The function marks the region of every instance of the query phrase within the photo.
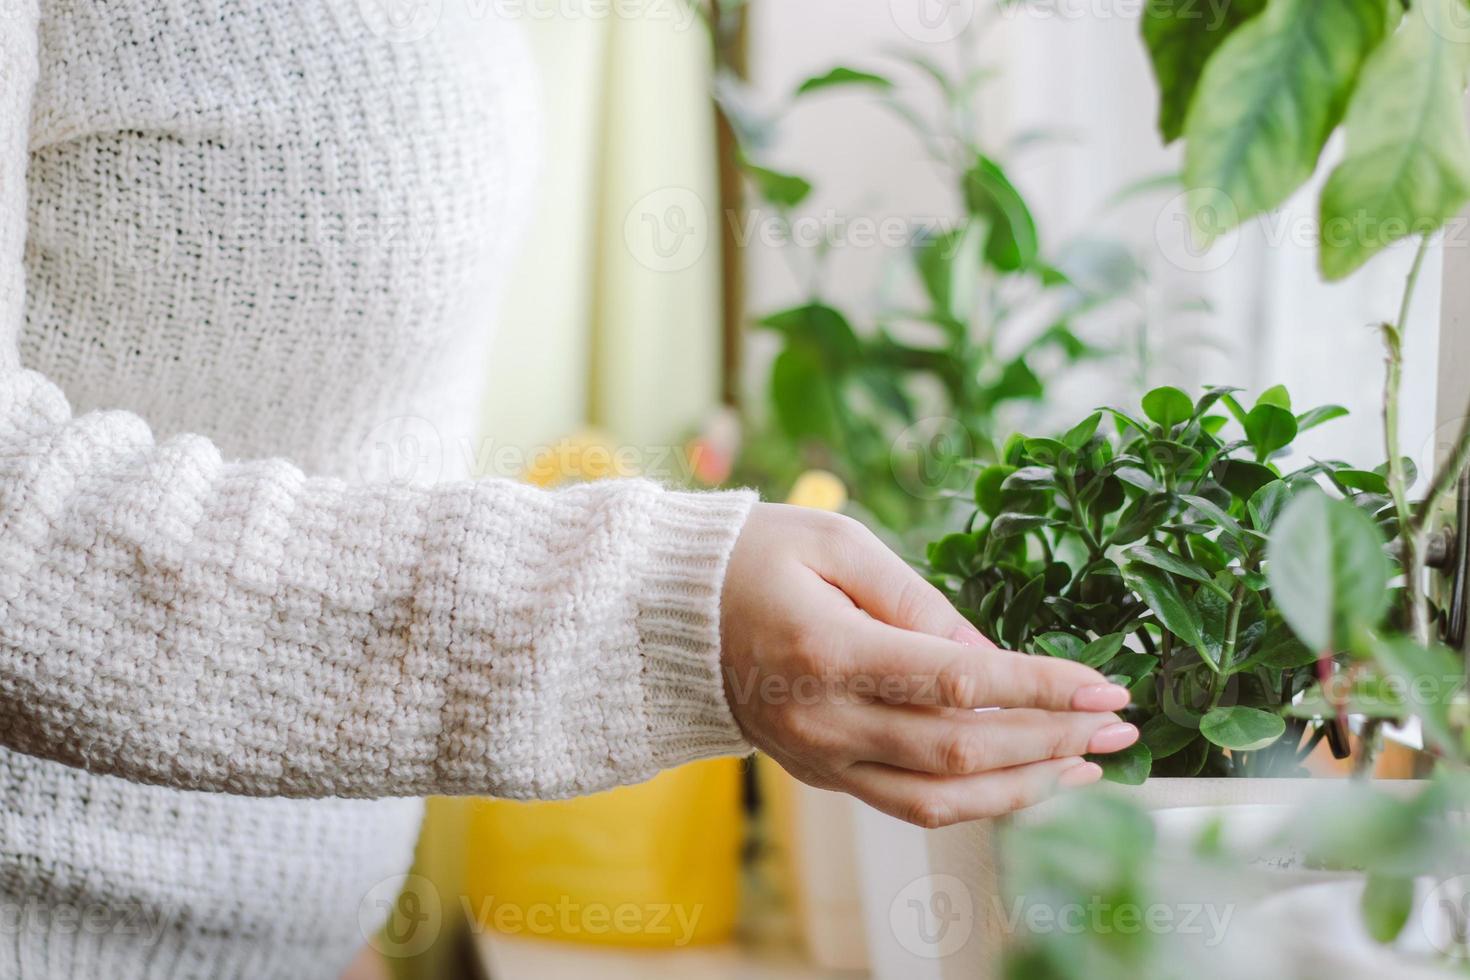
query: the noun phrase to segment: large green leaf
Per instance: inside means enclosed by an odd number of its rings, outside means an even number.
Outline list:
[[[1200,732],[1211,742],[1224,748],[1236,751],[1255,751],[1266,747],[1277,741],[1285,731],[1285,723],[1280,716],[1259,709],[1245,706],[1216,707],[1207,713],[1200,722]]]
[[[1416,0],[1401,29],[1369,58],[1346,116],[1347,156],[1329,178],[1321,196],[1321,270],[1330,281],[1346,277],[1384,247],[1408,235],[1430,231],[1456,214],[1470,197],[1470,137],[1466,131],[1463,102],[1470,57],[1465,31],[1452,29],[1467,16],[1463,0]]]
[[[1245,219],[1276,207],[1311,176],[1328,137],[1339,123],[1364,60],[1382,40],[1388,28],[1390,0],[1271,0],[1264,12],[1232,33],[1205,67],[1185,125],[1187,145],[1184,180],[1191,193],[1190,210],[1198,232],[1207,240]]]
[[[1320,492],[1303,492],[1291,502],[1276,521],[1268,545],[1268,575],[1273,601],[1299,638],[1316,652],[1344,649],[1363,631],[1377,626],[1389,603],[1389,569],[1381,533],[1371,518],[1347,502],[1332,499]]]
[[[1141,742],[1137,742],[1120,752],[1104,755],[1088,755],[1086,758],[1100,765],[1106,780],[1125,785],[1140,785],[1146,781],[1152,767],[1152,757],[1148,747]]]
[[[1149,0],[1144,15],[1142,28],[1161,95],[1158,127],[1167,143],[1181,136],[1185,119],[1205,64],[1232,31],[1265,8],[1265,0],[1225,0],[1221,3],[1206,4],[1196,0]]]

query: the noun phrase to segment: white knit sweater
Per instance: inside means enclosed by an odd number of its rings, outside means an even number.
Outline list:
[[[718,668],[718,603],[724,564],[751,502],[747,494],[686,495],[634,481],[545,493],[506,481],[451,479],[471,437],[493,298],[527,194],[535,126],[528,56],[494,3],[423,5],[437,22],[385,20],[378,0],[0,0],[0,977],[333,978],[363,941],[358,903],[408,863],[420,808],[410,797],[437,792],[553,798],[640,780],[669,765],[745,748],[726,706]]]

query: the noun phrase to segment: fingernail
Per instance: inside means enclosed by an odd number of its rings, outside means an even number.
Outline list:
[[[950,636],[951,640],[962,645],[979,647],[989,645],[984,636],[973,625],[966,624],[955,629]]]
[[[1114,684],[1096,684],[1080,688],[1073,697],[1072,706],[1074,710],[1093,712],[1117,711],[1127,707],[1131,700],[1131,695],[1127,688]]]
[[[1134,744],[1139,736],[1139,731],[1134,725],[1126,723],[1113,723],[1096,731],[1088,744],[1087,751],[1094,754],[1108,754],[1120,751]]]
[[[1095,763],[1084,762],[1065,771],[1058,780],[1058,785],[1063,788],[1076,788],[1093,784],[1100,780],[1103,774],[1102,768]]]

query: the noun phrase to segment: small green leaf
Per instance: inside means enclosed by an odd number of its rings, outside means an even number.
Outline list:
[[[1280,514],[1289,503],[1294,492],[1289,484],[1279,479],[1266,484],[1253,493],[1249,499],[1247,508],[1252,524],[1257,531],[1268,533]]]
[[[993,538],[1004,539],[1020,535],[1039,528],[1055,525],[1057,521],[1049,516],[1012,512],[1006,512],[997,516],[990,525],[990,532]]]
[[[893,84],[889,79],[871,72],[838,66],[823,74],[808,79],[801,84],[795,92],[798,96],[834,87],[854,85],[889,90],[893,88]]]
[[[1382,534],[1370,518],[1350,504],[1314,491],[1297,494],[1277,520],[1268,544],[1268,576],[1273,600],[1298,637],[1315,651],[1340,650],[1350,646],[1361,631],[1376,627],[1387,609],[1389,572]]]
[[[1256,405],[1247,415],[1243,424],[1248,438],[1260,458],[1264,459],[1290,444],[1297,437],[1298,427],[1296,419],[1289,410],[1270,403]]]
[[[840,425],[836,394],[831,385],[828,368],[818,351],[804,344],[790,346],[778,354],[772,365],[771,395],[776,417],[787,436],[795,440],[814,438],[829,442],[836,440]]]
[[[1289,392],[1284,385],[1277,385],[1263,391],[1257,400],[1256,405],[1270,404],[1290,411],[1292,406]]]
[[[1049,466],[1028,466],[1016,470],[1006,477],[1001,484],[1002,491],[1030,491],[1055,489],[1057,485],[1055,473]]]
[[[1101,419],[1101,412],[1094,412],[1093,414],[1067,432],[1063,437],[1062,441],[1074,451],[1079,452],[1085,448],[1095,434]]]
[[[935,571],[962,576],[968,575],[979,551],[978,542],[973,534],[955,533],[946,536],[930,546],[929,563]]]
[[[1275,743],[1285,732],[1285,722],[1277,715],[1255,708],[1243,706],[1216,707],[1206,714],[1200,724],[1200,731],[1209,741],[1221,747],[1235,751],[1256,751]]]
[[[1033,638],[1035,645],[1047,655],[1057,658],[1077,661],[1085,645],[1082,639],[1067,633],[1055,632],[1050,632]]]
[[[1037,575],[1029,581],[1016,595],[1002,613],[1002,637],[1010,649],[1018,649],[1022,646],[1032,617],[1040,606],[1044,595],[1045,575]]]
[[[779,172],[752,164],[747,163],[742,167],[754,184],[762,199],[780,209],[791,209],[800,205],[807,197],[813,189],[811,183],[802,177]]]
[[[1149,391],[1142,400],[1142,407],[1147,417],[1167,430],[1178,423],[1189,419],[1193,413],[1193,403],[1187,394],[1175,387],[1165,386]]]
[[[1367,877],[1360,904],[1364,923],[1369,933],[1375,941],[1385,945],[1394,941],[1400,934],[1410,918],[1414,906],[1415,884],[1412,876],[1401,876],[1370,873]]]
[[[1339,469],[1334,471],[1329,471],[1329,476],[1339,488],[1355,490],[1381,495],[1389,492],[1388,482],[1384,476],[1371,471],[1352,469]]]
[[[1298,432],[1304,432],[1330,421],[1349,415],[1349,411],[1344,407],[1337,405],[1324,405],[1312,409],[1297,416],[1298,426]]]
[[[1213,576],[1201,566],[1155,546],[1145,544],[1132,546],[1123,552],[1124,557],[1132,561],[1140,562],[1186,578],[1201,582],[1213,582]]]
[[[1087,755],[1087,759],[1100,765],[1106,780],[1125,785],[1142,785],[1147,779],[1152,767],[1152,759],[1149,749],[1140,741],[1119,752],[1105,755]]]
[[[1112,633],[1095,639],[1082,648],[1076,659],[1088,667],[1098,668],[1112,660],[1122,648],[1125,638],[1124,633]]]
[[[1016,472],[1016,467],[1003,464],[997,464],[988,467],[977,477],[975,487],[975,499],[978,507],[985,513],[992,516],[997,515],[1002,511],[1004,496],[1003,484],[1009,476]]]

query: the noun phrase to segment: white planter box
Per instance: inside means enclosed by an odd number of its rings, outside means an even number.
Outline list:
[[[1004,855],[996,850],[1000,821],[982,821],[928,833],[853,803],[871,972],[877,980],[991,980],[1000,976],[999,965],[1011,933],[1011,913],[1003,898]],[[1140,787],[1107,786],[1106,790],[1129,797],[1154,813],[1162,847],[1190,840],[1213,816],[1224,815],[1227,835],[1236,851],[1257,852],[1255,860],[1270,870],[1264,890],[1249,897],[1252,908],[1271,899],[1273,894],[1311,887],[1338,886],[1336,891],[1311,894],[1353,906],[1336,920],[1356,929],[1356,884],[1354,877],[1296,869],[1297,855],[1271,851],[1267,841],[1291,811],[1342,784],[1334,779],[1156,779]],[[1204,880],[1177,881],[1178,893],[1169,895],[1170,902],[1217,903],[1216,883]],[[1419,780],[1382,780],[1374,787],[1410,795],[1425,787]],[[1007,819],[1030,822],[1046,818],[1056,801]],[[1237,969],[1241,962],[1235,958],[1229,976],[1261,976]],[[1332,936],[1339,945],[1354,937]]]

